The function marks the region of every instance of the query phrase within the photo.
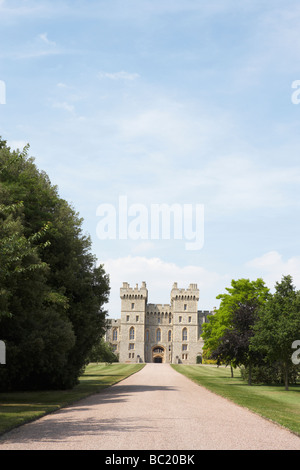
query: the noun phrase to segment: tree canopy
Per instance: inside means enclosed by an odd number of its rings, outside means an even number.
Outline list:
[[[268,299],[270,292],[261,278],[252,281],[243,278],[241,279],[231,281],[231,287],[225,289],[228,293],[219,294],[216,298],[221,300],[219,308],[214,315],[209,316],[209,323],[203,324],[203,332],[202,336],[205,342],[204,348],[204,352],[207,356],[218,347],[220,340],[226,331],[233,328],[233,315],[236,309],[242,304],[251,304],[255,303],[258,307],[264,304],[264,302]]]
[[[109,278],[102,265],[96,268],[96,258],[91,252],[91,239],[81,230],[83,221],[67,201],[59,197],[57,187],[52,185],[46,173],[37,169],[33,159],[28,156],[28,146],[22,151],[12,151],[4,141],[0,139],[0,339],[5,342],[7,359],[5,368],[0,369],[0,388],[5,389],[68,388],[74,385],[87,362],[90,352],[104,334],[106,312],[104,307],[109,295]]]
[[[254,352],[260,352],[263,356],[266,363],[270,364],[277,362],[281,368],[286,390],[288,389],[289,383],[289,373],[293,368],[293,364],[291,360],[292,352],[292,343],[300,338],[300,293],[296,291],[292,281],[292,277],[288,275],[282,278],[281,282],[277,282],[275,286],[275,293],[264,306],[260,309],[259,319],[254,327],[254,335],[251,341],[250,349]]]
[[[255,324],[257,320],[258,312],[258,304],[252,300],[245,303],[239,303],[237,307],[234,309],[232,317],[232,328],[227,328],[219,341],[218,347],[211,353],[211,358],[217,360],[218,364],[221,361],[227,364],[233,365],[234,367],[243,365],[249,367],[248,383],[251,385],[251,374],[252,364],[257,355],[256,352],[250,349],[250,343],[254,333],[253,330]]]
[[[232,288],[226,289],[228,294],[222,294],[217,297],[221,299],[220,307],[213,316],[209,317],[210,321],[204,327],[203,338],[205,342],[204,349],[206,356],[220,363],[236,366],[243,366],[248,369],[248,381],[251,385],[251,378],[252,366],[256,366],[256,375],[261,379],[265,378],[277,383],[278,380],[283,380],[287,391],[291,378],[295,379],[299,373],[292,361],[292,344],[300,339],[300,292],[295,289],[291,276],[282,276],[282,281],[275,284],[275,293],[271,294],[261,278],[251,282],[244,279],[231,282]]]

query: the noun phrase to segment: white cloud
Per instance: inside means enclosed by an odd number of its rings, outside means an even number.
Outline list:
[[[276,251],[271,251],[266,253],[261,256],[254,259],[246,263],[246,268],[250,268],[250,270],[254,270],[260,273],[259,277],[262,277],[270,289],[274,288],[276,282],[280,282],[283,276],[288,275],[292,276],[294,285],[300,290],[300,256],[295,256],[288,259],[284,260],[282,255]]]
[[[123,282],[129,282],[130,286],[141,285],[142,280],[146,282],[148,290],[148,303],[170,303],[170,292],[174,282],[178,282],[178,287],[187,288],[190,283],[197,283],[200,290],[199,310],[212,309],[217,305],[216,297],[224,288],[224,283],[229,283],[228,276],[222,276],[212,271],[209,271],[201,267],[192,265],[180,267],[176,263],[166,262],[158,258],[148,258],[140,256],[128,256],[123,258],[109,259],[103,262],[105,271],[110,275],[111,290],[110,301],[108,307],[110,317],[120,317],[120,303],[119,292]]]
[[[69,112],[73,113],[75,109],[74,105],[72,105],[64,101],[65,102],[57,102],[53,103],[53,107],[55,108],[62,109]]]
[[[139,95],[138,101],[135,97],[130,108],[123,111],[117,119],[116,126],[120,142],[133,152],[146,155],[154,155],[159,153],[163,163],[167,164],[168,172],[181,168],[202,167],[202,163],[210,159],[214,148],[214,156],[218,154],[222,146],[226,146],[234,130],[232,118],[225,112],[219,109],[208,112],[201,106],[196,107],[189,102],[173,99],[160,90],[155,90],[148,95],[146,91]],[[156,169],[161,171],[161,163]]]
[[[126,8],[124,8],[124,0],[114,0],[112,9],[111,3],[93,1],[93,8],[77,10],[70,8],[69,15],[79,15],[86,18],[99,18],[108,20],[112,19],[120,21],[132,20],[136,23],[138,19],[140,23],[159,16],[170,15],[176,15],[189,14],[194,16],[198,15],[197,19],[202,18],[206,19],[216,15],[225,14],[231,10],[238,11],[244,11],[248,12],[256,9],[261,6],[261,1],[257,0],[245,0],[237,5],[236,0],[210,0],[210,2],[196,2],[193,0],[162,0],[131,0],[126,3]]]
[[[57,50],[59,49],[51,49],[45,50],[38,47],[32,46],[28,46],[28,47],[23,49],[23,50],[14,51],[5,53],[6,52],[0,54],[0,58],[5,58],[10,57],[17,60],[36,59],[44,57],[58,55],[64,52]]]
[[[13,150],[18,150],[22,151],[24,147],[29,143],[23,140],[8,140],[7,143],[9,147]]]
[[[49,2],[45,2],[41,1],[39,3],[35,2],[25,1],[19,2],[20,4],[15,6],[11,6],[8,2],[4,0],[0,0],[0,5],[1,19],[10,20],[20,19],[22,20],[28,16],[32,19],[37,17],[38,18],[48,18],[54,14],[54,13],[58,14],[57,1],[55,5],[51,5]]]
[[[233,212],[241,210],[249,210],[271,208],[280,210],[286,207],[296,207],[300,202],[296,196],[300,182],[300,167],[297,160],[287,162],[286,149],[273,145],[266,150],[253,145],[240,137],[240,128],[244,125],[238,121],[235,115],[221,109],[210,108],[209,112],[200,105],[196,110],[191,103],[164,98],[158,93],[151,106],[142,96],[138,105],[127,111],[122,110],[114,123],[116,134],[114,141],[119,143],[123,153],[127,152],[131,160],[136,156],[142,164],[143,172],[149,176],[143,190],[145,196],[147,190],[147,181],[152,181],[149,191],[157,198],[166,195],[175,202],[194,201],[196,196],[199,203],[207,203],[212,211]]]
[[[43,42],[50,46],[54,46],[57,44],[54,41],[50,41],[48,38],[48,37],[47,33],[43,33],[38,36],[41,40]]]
[[[132,252],[137,255],[140,254],[147,252],[152,250],[155,246],[153,242],[146,242],[148,241],[137,244],[132,250]]]
[[[133,288],[136,284],[141,285],[142,281],[146,282],[148,290],[148,303],[170,304],[170,293],[173,283],[177,282],[179,287],[186,288],[192,283],[196,283],[200,291],[200,297],[198,306],[199,310],[211,310],[219,305],[219,301],[215,297],[225,291],[225,287],[230,287],[232,278],[248,278],[253,279],[262,278],[272,292],[277,281],[279,283],[284,275],[291,275],[296,288],[300,290],[300,256],[284,260],[282,255],[276,251],[271,251],[246,263],[235,275],[221,274],[199,266],[189,265],[182,267],[175,263],[162,261],[159,257],[149,258],[141,256],[129,256],[121,258],[109,259],[103,262],[105,271],[110,275],[111,292],[108,306],[109,318],[120,318],[120,302],[119,293],[123,282],[128,282]]]
[[[266,208],[279,211],[299,206],[298,190],[300,183],[300,167],[297,160],[289,162],[283,159],[287,153],[285,148],[262,150],[243,142],[234,133],[235,123],[226,113],[205,113],[202,108],[196,112],[193,106],[157,96],[152,107],[142,95],[137,105],[137,109],[120,108],[109,110],[101,110],[88,120],[86,126],[77,129],[84,137],[90,147],[89,155],[95,155],[87,168],[80,168],[77,181],[87,181],[87,195],[91,196],[92,187],[91,182],[103,181],[103,174],[113,170],[114,178],[107,189],[106,196],[107,202],[114,203],[110,199],[122,194],[128,195],[132,203],[195,203],[204,204],[207,209],[207,216],[214,217],[221,215],[256,210],[261,214]],[[74,100],[79,98],[64,94],[58,97],[53,106],[74,113]],[[101,155],[109,155],[106,164],[99,166]],[[99,188],[92,194],[96,202],[101,194]],[[62,91],[67,88],[62,83],[59,87]],[[292,152],[299,151],[296,146]],[[65,174],[69,179],[69,170]],[[272,152],[272,165],[270,157]]]
[[[266,207],[279,209],[279,208],[300,203],[295,196],[295,185],[300,185],[300,167],[298,166],[271,168],[261,164],[255,160],[251,160],[247,154],[236,155],[231,155],[218,158],[207,164],[206,167],[196,171],[188,171],[183,174],[183,183],[185,182],[188,187],[197,187],[205,188],[211,192],[211,207],[219,209],[223,207],[226,211],[247,209],[251,210],[257,208],[262,209]]]
[[[105,78],[116,81],[121,80],[126,80],[133,81],[141,77],[140,76],[138,73],[131,73],[124,71],[118,71],[120,72],[115,72],[111,73],[107,72],[99,72],[98,74],[98,78],[102,79]]]
[[[31,40],[22,44],[19,48],[6,53],[6,57],[8,55],[13,57],[17,59],[31,59],[50,56],[53,55],[58,55],[66,52],[59,48],[55,42],[48,39],[47,33],[43,33],[36,36]]]

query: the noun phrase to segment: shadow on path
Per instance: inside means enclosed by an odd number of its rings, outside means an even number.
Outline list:
[[[141,416],[136,416],[125,418],[117,417],[119,416],[106,418],[101,416],[101,407],[109,404],[124,403],[135,393],[155,392],[159,391],[160,393],[177,391],[177,388],[169,386],[151,385],[117,385],[101,391],[77,402],[70,406],[61,409],[47,416],[46,420],[42,418],[32,423],[22,426],[7,433],[0,437],[0,450],[1,448],[1,443],[17,442],[21,443],[32,442],[54,442],[63,441],[70,438],[78,436],[98,436],[100,440],[103,435],[108,432],[112,434],[136,432],[149,432],[153,429],[148,419],[146,420]],[[81,419],[81,416],[88,416],[87,418]],[[93,407],[95,407],[95,412],[93,416]]]

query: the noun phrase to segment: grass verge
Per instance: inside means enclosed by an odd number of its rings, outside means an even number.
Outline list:
[[[79,380],[79,384],[70,390],[56,391],[13,392],[11,393],[0,393],[0,435],[16,427],[37,419],[48,413],[56,411],[61,408],[75,402],[92,394],[100,392],[101,390],[114,384],[139,371],[145,364],[124,364],[116,363],[108,365],[91,363],[87,366],[84,374]]]
[[[192,365],[188,366],[182,365],[172,365],[173,368],[198,384],[217,394],[222,396],[270,420],[279,424],[300,436],[300,385],[290,386],[289,391],[285,391],[283,386],[254,385],[250,386],[239,377],[239,372],[235,371],[236,377],[231,378],[230,369],[223,367],[219,368],[205,365]]]

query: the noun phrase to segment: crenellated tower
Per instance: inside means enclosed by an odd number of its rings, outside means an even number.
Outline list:
[[[202,356],[203,342],[201,336],[203,323],[207,322],[207,317],[214,312],[198,310],[199,290],[196,284],[190,284],[188,288],[178,288],[176,281],[172,286],[170,304],[160,304],[148,303],[148,291],[145,282],[132,288],[127,282],[123,282],[120,292],[121,304],[121,318],[110,321],[110,327],[107,332],[106,337],[119,357],[120,362],[128,363],[149,362],[196,364],[198,356]]]
[[[198,312],[199,290],[196,284],[190,284],[187,289],[178,288],[177,283],[174,283],[171,292],[171,304],[173,316],[173,362],[192,363],[196,363],[196,357],[200,354],[199,347],[199,333]]]
[[[145,325],[145,319],[148,296],[148,290],[144,281],[139,289],[138,284],[133,288],[126,282],[123,282],[123,286],[120,288],[121,308],[120,349],[120,362],[129,362],[133,363],[140,362],[144,362]]]

